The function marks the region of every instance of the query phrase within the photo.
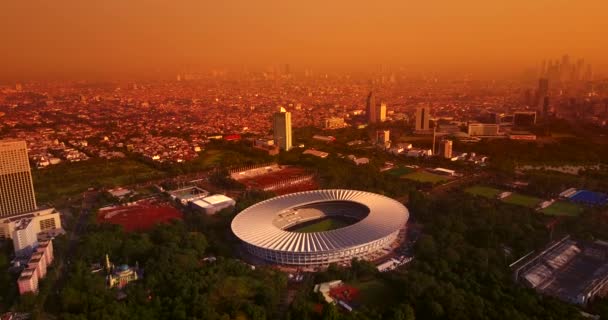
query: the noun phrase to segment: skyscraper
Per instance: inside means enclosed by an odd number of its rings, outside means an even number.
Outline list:
[[[546,78],[540,78],[539,81],[537,90],[536,95],[536,107],[539,108],[541,107],[544,101],[545,97],[547,97],[549,93],[549,80]]]
[[[292,138],[291,117],[291,113],[286,111],[284,107],[280,107],[280,111],[273,115],[273,131],[275,144],[281,149],[287,151],[292,148]]]
[[[367,98],[366,112],[368,120],[368,123],[376,123],[377,111],[375,97],[375,96],[372,90],[370,92]]]
[[[376,144],[383,145],[387,145],[390,141],[390,131],[388,130],[380,130],[376,131]]]
[[[376,122],[382,122],[386,121],[387,104],[385,102],[381,102],[380,106],[377,111]]]
[[[418,131],[429,131],[430,129],[430,107],[428,106],[421,106],[416,108],[416,121],[415,130]]]
[[[6,140],[0,140],[0,218],[15,215],[26,212],[33,211],[36,209],[36,203],[29,163],[27,151],[27,147],[25,141]]]

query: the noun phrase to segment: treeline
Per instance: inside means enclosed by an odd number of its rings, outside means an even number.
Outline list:
[[[440,319],[583,319],[577,308],[549,297],[545,297],[514,283],[508,264],[533,249],[543,246],[549,239],[549,232],[545,227],[545,218],[532,210],[472,197],[460,192],[439,200],[430,200],[417,192],[412,192],[409,197],[408,208],[423,226],[423,234],[415,245],[415,259],[405,268],[390,273],[377,273],[369,265],[357,263],[349,270],[333,266],[325,272],[317,274],[310,284],[331,279],[355,280],[370,279],[384,283],[389,289],[383,293],[383,304],[363,306],[352,313],[338,312],[329,306],[320,312],[312,312],[310,307],[319,301],[317,297],[309,293],[297,297],[290,310],[289,319],[337,319],[342,320],[387,319],[391,320]]]
[[[201,260],[208,255],[209,243],[202,233],[194,231],[182,221],[164,225],[144,233],[125,233],[116,226],[103,225],[91,227],[83,238],[70,268],[67,283],[57,295],[48,299],[45,310],[63,319],[273,319],[279,318],[278,306],[285,291],[287,281],[284,274],[265,268],[253,269],[238,260],[220,257],[214,262]],[[144,278],[127,286],[124,292],[128,295],[122,300],[117,299],[118,290],[106,288],[103,274],[92,274],[89,266],[93,263],[103,263],[105,253],[109,254],[112,261],[117,265],[127,263],[132,266],[137,264],[144,269]]]

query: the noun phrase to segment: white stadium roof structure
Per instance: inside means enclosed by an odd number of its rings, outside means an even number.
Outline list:
[[[403,229],[409,217],[409,213],[406,207],[398,201],[379,194],[361,191],[340,189],[328,189],[293,193],[272,198],[254,205],[242,211],[232,220],[232,230],[237,237],[243,241],[249,252],[265,260],[279,264],[300,265],[325,265],[329,263],[349,261],[355,257],[362,257],[378,251],[395,241],[401,229]],[[309,221],[313,221],[330,216],[341,216],[356,219],[355,223],[339,229],[317,232],[300,232],[288,231],[293,227]]]

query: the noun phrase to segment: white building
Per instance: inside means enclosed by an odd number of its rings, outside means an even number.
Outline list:
[[[30,255],[38,244],[37,234],[35,229],[35,225],[32,218],[25,218],[16,222],[12,237],[15,255],[19,257],[26,257]]]
[[[226,208],[234,207],[236,203],[232,198],[219,194],[214,195],[210,196],[191,202],[194,207],[205,212],[207,214],[214,214]]]
[[[62,226],[59,212],[53,208],[43,209],[7,218],[0,218],[0,238],[6,238],[13,239],[14,232],[22,219],[31,219],[33,231],[37,235],[41,233],[47,234],[51,236],[64,233]]]

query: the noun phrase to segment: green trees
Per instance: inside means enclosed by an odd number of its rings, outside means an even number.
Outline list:
[[[146,233],[124,233],[118,227],[104,225],[91,227],[83,238],[69,272],[68,280],[60,293],[59,317],[63,319],[232,319],[242,317],[246,319],[274,319],[278,317],[277,310],[287,284],[286,276],[272,269],[260,268],[253,270],[240,261],[220,257],[214,262],[201,260],[207,255],[209,244],[204,234],[195,231],[183,221],[160,226]],[[138,263],[143,269],[144,278],[127,286],[123,291],[128,295],[122,300],[117,299],[118,290],[106,288],[103,272],[94,274],[89,271],[89,264],[102,262],[106,252],[116,264],[127,263],[131,265]]]

